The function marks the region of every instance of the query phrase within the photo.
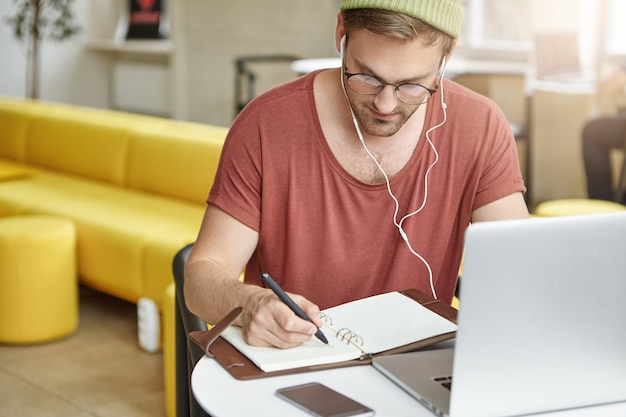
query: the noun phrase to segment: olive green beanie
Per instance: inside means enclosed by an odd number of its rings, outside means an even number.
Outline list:
[[[464,12],[461,6],[461,0],[341,0],[340,10],[367,8],[372,8],[381,9],[398,12],[418,19],[456,38],[460,35]]]

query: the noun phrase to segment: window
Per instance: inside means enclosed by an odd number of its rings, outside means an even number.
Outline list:
[[[507,59],[528,59],[533,51],[533,37],[535,33],[558,32],[577,33],[579,54],[582,66],[588,69],[593,68],[603,54],[626,56],[626,28],[623,24],[623,19],[626,14],[626,1],[620,0],[464,0],[465,16],[464,27],[458,46],[467,55],[479,58],[492,56]]]
[[[626,2],[622,0],[608,0],[605,13],[606,13],[606,31],[604,35],[605,37],[605,53],[609,55],[626,55],[626,27],[623,21],[626,14]]]
[[[528,51],[532,48],[531,19],[531,2],[527,0],[464,0],[465,16],[464,26],[459,45],[471,49],[514,51]]]

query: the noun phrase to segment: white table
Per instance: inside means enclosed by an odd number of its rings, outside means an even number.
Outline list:
[[[374,409],[377,417],[434,417],[432,413],[377,371],[371,366],[360,366],[243,381],[234,379],[214,360],[205,356],[197,364],[192,374],[191,385],[194,396],[201,407],[213,417],[259,416],[282,416],[305,417],[309,415],[274,395],[276,389],[308,382],[320,382]],[[537,415],[535,417],[545,416],[554,417],[626,417],[626,401],[616,404]]]
[[[411,397],[399,389],[371,366],[360,366],[243,381],[231,377],[216,361],[205,356],[198,363],[193,372],[191,382],[193,393],[197,401],[210,415],[215,417],[236,416],[276,416],[305,417],[310,415],[274,395],[276,389],[309,382],[320,382],[374,409],[377,417],[421,417],[432,417],[431,413]]]

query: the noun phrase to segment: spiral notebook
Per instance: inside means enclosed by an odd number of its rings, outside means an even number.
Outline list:
[[[391,292],[358,300],[327,309],[322,311],[323,331],[329,341],[327,345],[314,338],[295,348],[285,349],[251,346],[244,341],[240,327],[225,325],[213,332],[222,336],[208,336],[208,332],[193,332],[188,336],[208,354],[213,357],[237,379],[247,379],[337,367],[370,364],[373,356],[409,351],[454,337],[456,329],[456,310],[446,304],[415,290],[402,292]],[[229,317],[231,323],[235,317]]]
[[[322,311],[321,317],[324,324],[322,330],[330,342],[327,345],[314,338],[296,348],[280,349],[247,345],[243,338],[241,328],[232,325],[222,333],[222,337],[253,361],[263,371],[268,372],[372,357],[378,353],[443,334],[456,331],[456,325],[399,292],[391,292],[348,303]]]

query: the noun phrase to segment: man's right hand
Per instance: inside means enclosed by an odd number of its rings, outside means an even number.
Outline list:
[[[244,338],[248,344],[258,346],[272,346],[284,349],[300,345],[310,339],[322,325],[319,315],[320,311],[318,306],[298,294],[288,294],[294,301],[311,319],[313,323],[299,317],[270,290],[250,285],[240,284],[249,288],[241,289],[248,293],[244,298],[243,313],[240,320]]]

